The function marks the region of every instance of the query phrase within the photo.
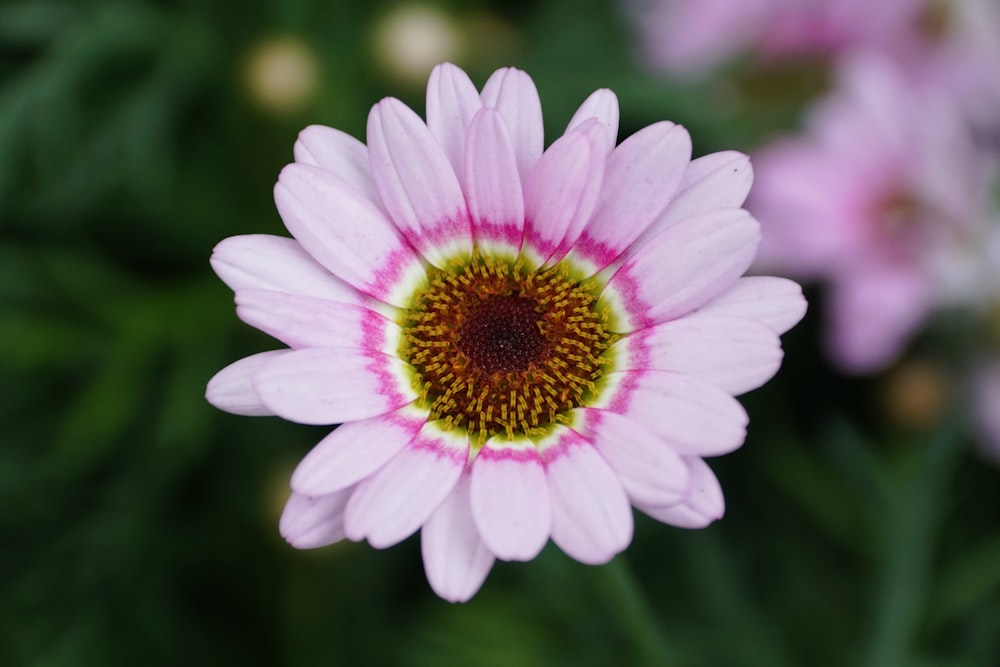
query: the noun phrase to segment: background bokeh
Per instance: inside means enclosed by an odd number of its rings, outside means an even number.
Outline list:
[[[948,364],[900,361],[883,372],[852,378],[833,370],[820,350],[822,289],[810,286],[811,311],[785,339],[786,361],[775,381],[743,398],[752,420],[744,448],[713,463],[727,496],[727,516],[702,532],[676,529],[638,515],[633,546],[607,567],[584,567],[550,546],[531,564],[497,564],[480,593],[464,606],[444,603],[425,584],[416,537],[383,552],[353,542],[304,553],[285,545],[276,531],[290,471],[326,429],[221,414],[204,402],[205,382],[230,361],[271,347],[271,340],[236,320],[229,290],[211,273],[207,259],[215,242],[243,233],[284,233],[270,191],[301,127],[320,122],[362,137],[368,108],[381,97],[394,94],[421,111],[429,66],[448,58],[465,67],[479,86],[497,66],[515,65],[529,71],[539,88],[551,141],[590,91],[609,86],[620,96],[623,136],[662,118],[686,125],[698,155],[729,148],[751,151],[772,135],[796,130],[808,101],[824,84],[816,70],[729,70],[715,77],[673,78],[641,63],[630,7],[607,0],[457,0],[420,5],[358,0],[209,0],[3,0],[0,15],[0,665],[567,665],[654,664],[696,667],[895,666],[986,667],[1000,663],[1000,472],[977,445]],[[913,350],[962,348],[961,316],[942,317],[917,338]]]

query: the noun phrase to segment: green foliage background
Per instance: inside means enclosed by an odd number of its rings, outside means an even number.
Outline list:
[[[271,187],[302,126],[323,122],[362,137],[368,107],[384,95],[396,95],[422,111],[422,88],[394,79],[372,53],[372,29],[393,3],[340,0],[210,0],[4,0],[0,10],[0,665],[569,665],[658,664],[682,667],[904,666],[981,667],[1000,664],[1000,476],[972,448],[959,408],[923,428],[895,425],[878,409],[879,380],[849,380],[832,373],[818,354],[816,308],[786,339],[786,366],[774,382],[744,398],[752,419],[746,447],[714,463],[728,497],[727,517],[708,529],[691,533],[638,517],[633,547],[609,566],[587,568],[550,546],[532,564],[498,564],[479,595],[463,606],[442,602],[425,585],[416,538],[384,552],[349,542],[313,552],[296,552],[276,534],[290,470],[325,430],[219,413],[203,402],[204,384],[221,366],[272,344],[235,318],[228,289],[212,275],[206,259],[223,237],[251,232],[285,233],[271,201]],[[486,14],[508,25],[504,45],[481,39],[459,59],[479,85],[498,66],[516,64],[532,74],[541,93],[550,139],[560,133],[576,105],[594,88],[611,86],[622,100],[622,137],[659,118],[683,123],[693,132],[696,155],[725,148],[750,149],[772,132],[795,127],[809,83],[793,82],[734,101],[725,85],[673,83],[641,69],[620,6],[601,0],[454,0],[436,5],[461,20]],[[289,35],[315,51],[321,79],[310,102],[279,115],[257,104],[244,83],[247,58],[264,40]]]

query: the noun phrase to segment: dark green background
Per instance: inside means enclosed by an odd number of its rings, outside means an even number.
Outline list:
[[[746,447],[714,463],[728,497],[727,517],[705,531],[683,531],[638,516],[633,546],[609,567],[583,567],[550,545],[534,563],[497,565],[478,596],[464,606],[437,599],[424,581],[417,538],[383,552],[351,542],[308,553],[291,549],[276,532],[292,466],[326,430],[220,413],[203,402],[204,384],[218,369],[273,342],[236,320],[229,290],[209,271],[208,255],[222,237],[253,232],[285,233],[271,201],[271,187],[302,126],[324,122],[361,137],[369,106],[384,95],[397,95],[423,112],[422,88],[394,78],[372,53],[371,32],[391,3],[336,0],[197,1],[3,0],[0,14],[0,665],[560,665],[653,664],[712,667],[829,665],[979,667],[1000,664],[1000,477],[974,450],[958,404],[921,427],[890,421],[881,408],[883,378],[845,379],[831,371],[818,353],[820,292],[805,322],[786,336],[786,365],[775,381],[744,398],[752,419]],[[622,104],[622,136],[664,117],[688,126],[698,155],[728,147],[749,151],[773,132],[794,128],[815,79],[785,72],[682,85],[642,71],[619,6],[597,0],[500,1],[438,3],[462,23],[487,14],[509,26],[502,44],[480,36],[459,59],[480,86],[494,67],[513,64],[528,70],[539,86],[551,142],[589,91],[605,85],[617,90]],[[257,104],[245,85],[246,60],[265,40],[283,36],[298,40],[316,55],[320,79],[311,100],[280,114]]]

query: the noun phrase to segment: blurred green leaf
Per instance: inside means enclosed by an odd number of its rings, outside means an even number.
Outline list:
[[[1000,601],[1000,536],[985,540],[964,552],[958,562],[952,563],[948,570],[944,572],[938,581],[932,594],[932,600],[928,607],[930,611],[928,623],[934,627],[959,621],[963,616],[974,613],[987,600]]]
[[[79,16],[80,8],[70,2],[55,0],[21,0],[20,2],[12,1],[0,6],[0,43],[9,45],[32,46],[43,44],[56,36]]]

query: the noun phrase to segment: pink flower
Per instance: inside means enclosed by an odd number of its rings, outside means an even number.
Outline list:
[[[294,472],[280,531],[293,546],[312,549],[346,538],[388,548],[420,529],[424,562],[431,587],[449,601],[467,600],[479,589],[495,559],[532,560],[550,538],[567,554],[584,563],[605,563],[629,544],[633,532],[630,504],[663,522],[691,528],[704,526],[723,515],[722,490],[703,458],[731,452],[743,443],[748,415],[732,396],[756,388],[777,372],[782,354],[778,336],[800,319],[806,307],[797,284],[778,278],[741,278],[758,249],[759,225],[741,206],[752,178],[744,155],[725,151],[690,161],[691,142],[685,129],[667,121],[651,125],[615,146],[619,110],[613,92],[599,89],[582,104],[563,135],[543,152],[542,112],[535,86],[525,72],[499,69],[479,93],[462,69],[442,64],[429,77],[426,122],[395,98],[379,101],[369,116],[366,145],[336,130],[315,125],[304,130],[274,190],[278,211],[294,239],[263,235],[237,236],[218,244],[211,265],[236,294],[237,315],[290,347],[238,360],[211,379],[206,396],[214,406],[240,415],[273,415],[306,424],[341,424],[306,456]]]
[[[652,65],[678,75],[699,75],[720,65],[742,52],[770,59],[792,58],[807,55],[830,55],[861,46],[886,46],[892,48],[914,30],[924,6],[931,0],[885,0],[878,2],[862,0],[703,0],[634,0],[636,19],[643,36],[644,49]]]
[[[858,49],[876,51],[893,60],[912,80],[927,82],[945,90],[954,97],[968,119],[987,132],[1000,133],[1000,78],[995,74],[1000,65],[1000,5],[994,0],[823,0],[635,0],[631,3],[642,38],[645,56],[653,66],[676,75],[702,75],[737,56],[768,61],[791,61],[807,56],[836,57]]]
[[[1000,65],[1000,4],[993,0],[952,0],[946,3],[925,0],[927,17],[924,22],[926,29],[918,34],[905,49],[900,49],[900,61],[903,67],[925,85],[943,90],[953,99],[966,117],[980,133],[993,135],[994,142],[1000,135],[1000,77],[996,73]]]
[[[933,308],[954,303],[971,293],[973,279],[965,270],[987,218],[989,172],[968,135],[966,127],[956,108],[935,91],[915,87],[887,62],[876,57],[860,56],[845,62],[840,72],[839,88],[810,114],[806,136],[776,142],[756,155],[758,183],[750,206],[766,230],[759,266],[829,284],[828,344],[833,359],[849,371],[865,372],[879,369],[896,357]]]

